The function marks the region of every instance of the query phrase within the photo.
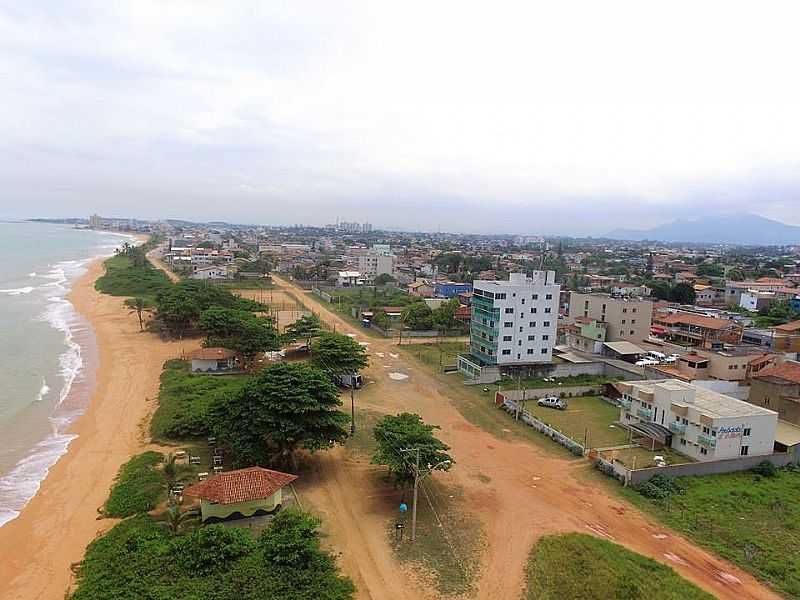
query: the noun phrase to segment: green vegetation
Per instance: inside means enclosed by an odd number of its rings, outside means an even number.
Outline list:
[[[352,582],[340,574],[334,558],[320,547],[319,521],[306,514],[285,509],[276,516],[265,531],[255,539],[245,529],[211,525],[178,536],[145,514],[123,521],[89,545],[85,558],[77,569],[77,588],[71,596],[72,600],[112,599],[117,600],[197,600],[204,598],[219,600],[251,600],[273,598],[285,600],[350,600],[355,590]]]
[[[620,427],[613,425],[619,419],[619,409],[597,397],[589,396],[568,398],[568,408],[562,411],[538,406],[535,400],[526,400],[525,409],[532,415],[576,441],[583,444],[585,437],[589,447],[605,447],[621,445],[628,443],[628,434]]]
[[[456,365],[458,355],[467,352],[469,347],[465,342],[451,342],[443,341],[431,344],[414,344],[404,345],[403,348],[414,355],[418,360],[428,365],[435,366],[451,366]]]
[[[637,491],[619,487],[619,492],[636,505],[654,515],[667,525],[756,576],[771,583],[778,591],[790,597],[800,597],[800,554],[796,551],[800,544],[800,506],[797,502],[797,491],[800,487],[800,471],[791,469],[778,470],[770,476],[772,469],[758,468],[766,476],[753,471],[721,475],[677,478],[672,484],[683,492],[666,494],[664,498],[649,499]]]
[[[121,467],[115,483],[103,510],[104,516],[115,517],[125,517],[152,510],[164,495],[165,491],[165,480],[158,468],[163,459],[163,455],[152,450],[133,457]]]
[[[651,559],[632,552],[619,545],[584,534],[572,533],[541,538],[532,551],[527,568],[527,589],[525,595],[526,600],[619,600],[713,600],[713,596],[701,590],[678,575],[674,570]]]
[[[574,376],[551,378],[547,381],[543,378],[526,378],[519,380],[510,377],[502,379],[499,384],[501,389],[524,389],[529,390],[545,388],[551,388],[562,387],[564,394],[570,393],[569,386],[597,386],[611,382],[618,381],[622,378],[617,376],[597,375],[577,375]]]
[[[413,564],[415,572],[421,573],[422,577],[443,596],[458,596],[469,597],[475,593],[475,582],[479,573],[481,553],[484,545],[484,536],[479,518],[462,510],[465,503],[461,490],[450,486],[446,487],[434,481],[427,480],[419,494],[419,500],[416,542],[410,543],[410,514],[405,518],[403,539],[398,537],[395,527],[396,520],[392,520],[388,526],[391,545],[396,555],[401,561]]]
[[[341,443],[346,439],[349,416],[337,410],[341,405],[339,391],[331,382],[328,374],[307,363],[279,363],[265,368],[249,380],[237,393],[223,396],[215,401],[209,411],[209,421],[216,436],[233,450],[239,465],[284,465],[295,462],[297,449],[302,448],[311,452],[329,447],[333,443]]]
[[[368,366],[367,350],[352,338],[343,334],[324,332],[311,344],[311,361],[319,368],[333,375],[338,375],[356,373]]]
[[[430,330],[433,326],[433,312],[429,306],[423,302],[418,302],[407,306],[402,313],[402,321],[405,326],[413,330]]]
[[[189,364],[185,361],[175,359],[166,362],[162,373],[158,401],[159,405],[151,421],[151,436],[157,440],[177,440],[209,436],[208,410],[212,403],[219,399],[236,395],[246,383],[249,377],[231,375],[223,377],[199,374],[191,374]]]
[[[235,308],[227,308],[219,306],[211,306],[200,313],[198,325],[208,336],[206,343],[206,347],[216,347],[220,346],[234,350],[242,354],[246,363],[250,363],[257,353],[278,350],[281,345],[281,340],[270,317],[258,317],[249,311]]]
[[[172,285],[166,274],[162,271],[152,266],[146,261],[142,265],[126,253],[120,253],[105,261],[105,274],[96,279],[95,286],[97,290],[108,295],[119,296],[140,297],[152,305],[158,293]]]
[[[696,293],[693,286],[687,283],[671,284],[667,282],[656,280],[648,280],[644,283],[652,290],[651,294],[653,298],[660,300],[665,300],[682,304],[693,304],[696,298]]]
[[[433,470],[449,470],[454,461],[447,451],[449,447],[435,437],[432,432],[440,427],[424,423],[419,415],[408,413],[395,415],[386,415],[376,425],[373,432],[377,447],[371,461],[376,464],[387,465],[398,486],[408,485],[414,481],[418,464],[420,475],[428,474]]]
[[[323,326],[321,319],[314,313],[309,315],[304,315],[286,327],[284,331],[284,341],[289,342],[294,342],[300,339],[305,340],[307,345],[311,343],[311,338],[317,337],[321,334]]]

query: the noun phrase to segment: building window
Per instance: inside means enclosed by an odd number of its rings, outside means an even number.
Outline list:
[[[549,335],[543,335],[542,338],[543,341],[545,341],[549,340]]]
[[[700,452],[702,455],[706,455],[708,454],[708,450],[706,448],[702,447],[700,448]]]
[[[529,354],[529,355],[534,353],[534,349],[530,348],[528,349],[527,350],[527,354]]]
[[[620,336],[623,337],[625,336],[625,332],[622,330],[620,330]]]
[[[747,456],[749,453],[749,447],[745,445],[744,444],[741,448],[740,453],[741,456]]]
[[[535,321],[531,321],[530,323],[529,321],[529,327],[534,328],[536,327],[536,323]]]
[[[532,314],[536,314],[537,313],[537,309],[538,308],[534,307],[530,309]]]
[[[751,428],[744,428],[743,431],[743,436],[750,436],[751,434]]]
[[[702,430],[703,434],[708,434],[710,430],[709,429],[708,427],[704,426],[703,425]]]
[[[532,300],[538,300],[538,294],[533,294],[532,296]]]
[[[514,313],[514,309],[512,308],[505,308],[505,314],[512,314]]]
[[[546,294],[545,299],[547,300],[551,300],[552,298],[552,294]]]
[[[623,308],[622,311],[623,313],[627,313],[627,308]]]
[[[504,327],[506,328],[513,327],[513,322],[504,322]]]
[[[535,339],[535,335],[528,335],[528,341],[534,341]]]
[[[622,319],[621,322],[621,324],[626,324],[626,320],[624,319]]]
[[[684,438],[680,438],[680,444],[684,446],[686,445],[686,440]]]
[[[496,293],[495,299],[506,299],[506,293],[498,293],[497,295]]]
[[[550,307],[546,307],[544,310],[545,313],[551,313],[551,309]]]
[[[635,335],[635,331],[634,330],[630,330],[630,334],[631,336]]]
[[[635,319],[631,319],[631,323],[632,325],[636,324],[636,320]]]
[[[541,354],[547,354],[548,350],[547,348],[542,348],[541,350]]]
[[[518,340],[518,346],[521,346],[522,342],[522,340]]]
[[[637,312],[637,309],[636,308],[632,308],[632,312],[635,313]]]
[[[508,335],[502,337],[504,342],[508,341],[512,341],[512,336]]]
[[[524,306],[525,302],[525,298],[522,298],[521,300],[521,304],[523,304]]]
[[[544,321],[543,324],[544,327],[550,327],[550,321]]]
[[[509,355],[511,354],[511,350],[509,349],[503,349],[502,352],[503,355]]]

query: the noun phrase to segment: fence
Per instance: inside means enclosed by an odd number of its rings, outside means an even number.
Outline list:
[[[512,400],[506,398],[501,405],[507,412],[519,415],[519,419],[539,432],[550,438],[555,442],[561,445],[577,456],[583,456],[585,452],[584,446],[536,418],[525,410],[520,410],[518,404]]]
[[[514,401],[521,400],[537,400],[540,398],[548,396],[570,397],[585,396],[601,396],[603,389],[603,385],[580,385],[576,386],[567,386],[540,388],[532,388],[524,390],[509,389],[500,392],[504,397]]]
[[[312,293],[328,303],[330,303],[333,301],[333,297],[331,295],[316,287],[312,287]]]

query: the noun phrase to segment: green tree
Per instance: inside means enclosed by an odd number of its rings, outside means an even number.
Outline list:
[[[280,338],[270,318],[263,317],[242,322],[241,330],[236,335],[226,338],[217,340],[209,337],[209,345],[219,345],[240,352],[249,364],[257,353],[279,350],[280,346]]]
[[[382,273],[375,278],[374,283],[375,286],[383,286],[389,283],[395,282],[397,280],[393,276],[387,273]]]
[[[457,298],[453,298],[441,304],[438,308],[432,311],[431,320],[434,328],[440,331],[444,331],[452,329],[457,326],[457,322],[455,318],[456,311],[460,308],[460,303]]]
[[[432,434],[439,426],[425,424],[418,414],[403,413],[395,416],[389,415],[382,418],[376,425],[373,433],[377,444],[377,448],[372,458],[372,463],[386,465],[399,485],[406,485],[413,482],[416,457],[416,450],[420,451],[420,469],[448,470],[454,462],[448,453],[449,447]]]
[[[407,327],[413,330],[424,330],[431,329],[433,325],[433,313],[429,306],[423,302],[416,302],[407,306],[402,313],[402,321]]]
[[[200,516],[196,510],[192,510],[182,511],[179,505],[175,504],[171,504],[164,512],[161,516],[161,525],[166,528],[174,535],[178,535],[189,529],[198,526]]]
[[[682,304],[694,304],[696,297],[696,293],[692,285],[685,283],[678,283],[671,288],[669,295],[669,300]]]
[[[385,330],[391,328],[391,320],[384,310],[380,309],[376,309],[373,314],[372,323],[381,328]]]
[[[143,314],[149,311],[149,307],[146,300],[140,297],[134,297],[125,302],[131,310],[130,310],[129,314],[135,314],[137,315],[140,327],[140,331],[144,331],[144,325]]]
[[[219,399],[209,409],[209,422],[217,437],[231,447],[240,465],[265,465],[294,463],[296,450],[303,448],[312,452],[329,447],[331,443],[342,442],[347,436],[346,426],[349,416],[337,410],[341,403],[338,390],[324,371],[306,363],[280,363],[264,369],[250,380],[237,394]]]
[[[736,267],[729,270],[726,274],[726,279],[733,281],[743,281],[746,277],[744,272],[739,268]]]
[[[191,293],[187,290],[176,286],[162,291],[158,293],[156,299],[157,315],[167,329],[182,336],[185,331],[200,315],[201,307]]]
[[[366,349],[350,337],[337,333],[324,332],[311,344],[311,360],[314,365],[332,375],[340,375],[356,373],[365,368],[368,364]]]
[[[226,338],[240,334],[246,322],[253,321],[256,317],[250,312],[237,309],[226,308],[217,306],[213,306],[203,311],[200,315],[199,322],[199,326],[209,337],[222,338]]]
[[[299,339],[305,339],[307,344],[310,344],[311,338],[317,337],[322,332],[322,323],[319,317],[313,314],[303,316],[287,326],[284,332],[284,338],[290,341],[295,341]]]

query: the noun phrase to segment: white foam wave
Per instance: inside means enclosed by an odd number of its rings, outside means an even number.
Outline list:
[[[37,492],[42,481],[46,476],[49,470],[66,451],[70,442],[78,436],[54,433],[36,445],[30,455],[20,460],[12,470],[0,479],[0,526],[17,517],[20,511]]]
[[[46,380],[43,376],[42,381],[42,385],[36,397],[36,402],[40,401],[50,392],[50,388],[47,384]]]
[[[30,286],[20,288],[4,289],[0,289],[0,293],[4,293],[13,296],[31,293],[35,288]]]
[[[37,273],[36,272],[32,272],[28,274],[30,278],[31,277],[36,277],[37,275]]]
[[[83,362],[80,345],[74,339],[74,332],[72,326],[76,317],[73,307],[67,300],[59,297],[51,297],[50,304],[41,318],[55,329],[63,333],[66,349],[59,357],[60,374],[64,382],[59,394],[58,406],[62,403],[69,393],[73,383],[83,366]]]

